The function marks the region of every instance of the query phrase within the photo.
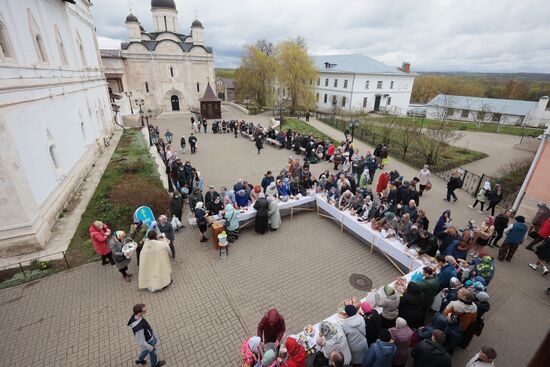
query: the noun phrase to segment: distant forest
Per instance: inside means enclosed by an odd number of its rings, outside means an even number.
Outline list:
[[[415,80],[411,98],[411,103],[427,103],[439,93],[455,95],[510,99],[538,101],[540,97],[550,95],[550,74],[510,74],[488,73],[421,73]]]

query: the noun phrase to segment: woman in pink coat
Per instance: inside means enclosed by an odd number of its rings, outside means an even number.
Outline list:
[[[101,256],[103,266],[109,263],[113,266],[115,264],[110,248],[107,242],[107,240],[111,232],[107,225],[100,221],[96,221],[89,226],[90,237],[93,245],[97,254]]]

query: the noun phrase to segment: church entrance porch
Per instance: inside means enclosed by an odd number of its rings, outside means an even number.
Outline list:
[[[170,101],[171,101],[172,111],[180,111],[179,98],[177,95],[172,95]]]

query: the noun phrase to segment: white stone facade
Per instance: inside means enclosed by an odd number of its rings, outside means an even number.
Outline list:
[[[152,0],[152,12],[155,28],[155,32],[146,32],[142,29],[139,41],[135,39],[135,29],[140,26],[136,17],[132,14],[127,17],[128,42],[123,42],[117,56],[110,50],[102,50],[102,57],[106,76],[112,92],[124,97],[116,103],[121,105],[121,113],[126,114],[139,111],[139,107],[134,106],[130,110],[125,93],[132,93],[131,100],[143,99],[145,103],[144,108],[158,113],[162,112],[200,110],[199,100],[204,94],[207,84],[215,82],[214,57],[211,47],[204,47],[204,33],[202,24],[197,20],[192,23],[190,35],[177,34],[177,12],[175,7],[157,7]]]
[[[0,145],[2,150],[0,165],[0,256],[31,252],[45,247],[58,216],[82,182],[104,145],[105,140],[113,129],[111,106],[97,46],[94,23],[89,8],[91,4],[88,0],[75,0],[75,4],[60,0],[0,1],[0,25],[2,52],[0,56],[0,77],[2,81],[0,92]]]
[[[426,116],[432,119],[440,119],[445,118],[451,120],[466,122],[506,125],[538,127],[547,127],[550,123],[550,110],[548,107],[549,97],[545,96],[541,97],[538,102],[532,101],[514,100],[461,96],[446,95],[440,94],[432,99],[427,105]]]
[[[408,108],[416,74],[383,64],[364,55],[314,56],[319,72],[319,79],[313,82],[317,110],[324,112],[350,113],[360,111],[370,112],[375,111],[385,111],[396,114],[402,115],[406,114]]]

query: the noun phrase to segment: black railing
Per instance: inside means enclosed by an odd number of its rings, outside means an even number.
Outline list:
[[[28,282],[47,276],[59,271],[68,269],[71,267],[67,258],[65,251],[62,251],[46,255],[39,256],[16,262],[0,267],[0,289],[1,289]]]

